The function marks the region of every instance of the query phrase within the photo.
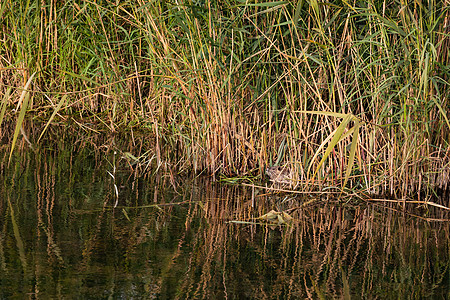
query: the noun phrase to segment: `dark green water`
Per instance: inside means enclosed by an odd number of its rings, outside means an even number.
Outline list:
[[[85,150],[76,152],[50,151],[16,153],[8,167],[8,153],[2,153],[0,175],[0,299],[7,299],[293,299],[318,298],[441,299],[450,298],[450,250],[448,212],[431,208],[422,213],[428,220],[402,213],[392,207],[363,204],[355,205],[316,201],[301,207],[301,199],[293,199],[280,203],[282,199],[251,188],[214,184],[206,180],[194,180],[158,175],[139,177],[128,169],[116,171],[114,181],[107,171],[113,173],[112,161],[116,160],[119,166],[127,166],[112,155],[103,158],[99,152]],[[228,221],[249,221],[272,210],[288,209],[294,220],[291,226],[270,227],[265,225],[232,223]],[[114,183],[119,188],[118,207],[112,207],[116,201]]]

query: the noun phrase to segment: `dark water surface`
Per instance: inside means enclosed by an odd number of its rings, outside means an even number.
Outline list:
[[[159,175],[139,177],[129,170],[116,170],[114,179],[107,172],[114,173],[115,156],[101,158],[98,153],[86,150],[75,153],[45,151],[16,153],[8,167],[8,153],[2,153],[0,175],[0,299],[7,299],[251,299],[299,299],[360,298],[397,299],[450,298],[450,250],[448,213],[444,210],[421,207],[422,218],[400,212],[397,206],[372,205],[366,204],[353,205],[320,200],[304,205],[305,200],[285,198],[268,194],[263,190],[219,184],[204,180],[191,180]],[[295,219],[290,226],[269,226],[228,221],[250,221],[272,210],[285,210]],[[114,183],[119,188],[118,207],[112,209],[116,199]]]

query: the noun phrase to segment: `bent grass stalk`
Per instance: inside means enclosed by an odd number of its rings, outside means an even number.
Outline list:
[[[28,108],[28,103],[30,98],[30,94],[28,90],[29,87],[36,73],[35,71],[30,77],[24,87],[18,102],[16,109],[16,111],[19,111],[19,115],[16,124],[13,137],[11,144],[11,148],[8,163],[10,163],[14,149],[18,136],[21,130],[23,134],[23,129],[22,127],[26,112]],[[25,134],[24,137],[26,138]]]
[[[314,180],[320,168],[323,164],[329,157],[331,152],[338,143],[346,138],[352,134],[351,148],[350,149],[348,162],[344,179],[344,183],[342,188],[344,188],[348,180],[353,166],[359,134],[360,120],[356,117],[350,114],[345,114],[328,112],[306,111],[296,111],[302,113],[314,114],[331,116],[341,118],[343,119],[341,123],[338,128],[329,135],[320,146],[317,150],[312,159],[310,165],[308,169],[309,174],[313,163],[320,153],[325,144],[330,140],[331,140],[321,160],[318,164],[314,173],[311,180]],[[346,132],[345,131],[346,127],[352,121],[356,124],[351,128]]]
[[[9,99],[11,92],[12,87],[9,87],[6,92],[4,96],[3,95],[3,100],[1,104],[0,115],[0,126],[1,126],[8,105]]]
[[[51,123],[54,118],[61,108],[65,103],[67,96],[68,95],[64,95],[61,99],[59,103],[55,109],[49,120],[47,122],[38,139],[37,143],[39,143],[39,142],[44,134],[48,127]]]

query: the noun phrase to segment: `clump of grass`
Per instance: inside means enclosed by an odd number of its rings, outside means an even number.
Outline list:
[[[30,90],[31,100],[27,115],[45,121],[72,123],[84,130],[107,133],[119,131],[140,132],[149,136],[151,148],[149,155],[156,158],[156,164],[169,163],[181,172],[190,171],[229,176],[236,175],[263,174],[266,166],[274,164],[287,165],[294,169],[300,188],[306,191],[333,186],[351,191],[387,192],[400,197],[419,189],[447,188],[449,173],[449,121],[447,115],[449,104],[449,8],[444,2],[369,1],[354,3],[299,2],[295,5],[287,2],[270,1],[259,3],[196,1],[166,2],[76,3],[71,2],[44,4],[40,1],[22,3],[8,0],[1,3],[0,88],[3,94],[13,87],[7,103],[13,107],[32,73],[37,72]],[[5,120],[17,120],[14,110],[6,110]],[[59,106],[63,95],[67,96],[63,106]],[[30,138],[36,142],[40,135]]]

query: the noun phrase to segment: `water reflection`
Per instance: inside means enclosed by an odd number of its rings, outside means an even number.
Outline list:
[[[301,199],[287,199],[249,188],[214,184],[206,180],[179,180],[177,190],[173,189],[170,176],[154,175],[141,178],[128,170],[115,173],[115,181],[106,173],[112,169],[107,160],[87,150],[58,153],[44,150],[32,153],[24,151],[16,155],[8,168],[7,155],[3,155],[0,170],[1,189],[0,212],[0,298],[79,298],[170,299],[230,299],[379,298],[448,298],[450,245],[449,222],[428,222],[385,206],[361,204],[355,205],[318,200],[304,206]],[[295,219],[291,226],[274,227],[228,222],[235,220],[251,222],[272,209],[288,211]],[[431,207],[427,214],[442,219],[448,219],[448,213]],[[111,208],[115,201],[114,182],[119,188],[119,202],[116,208]]]

